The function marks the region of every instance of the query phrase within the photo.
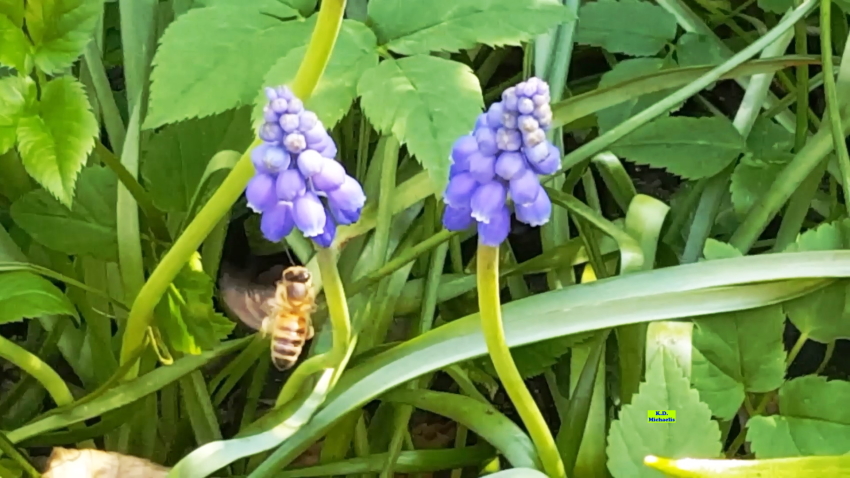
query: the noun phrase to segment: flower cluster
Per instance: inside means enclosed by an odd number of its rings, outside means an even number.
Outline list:
[[[472,133],[459,138],[454,144],[451,154],[452,163],[449,182],[444,195],[445,208],[443,223],[447,230],[456,231],[467,229],[476,220],[480,242],[488,246],[498,246],[506,239],[510,230],[510,210],[507,203],[509,197],[513,201],[517,219],[531,226],[539,226],[548,222],[552,206],[547,194],[540,184],[538,175],[552,174],[559,169],[561,155],[557,148],[546,139],[545,132],[551,124],[552,116],[548,83],[533,77],[503,91],[502,101],[492,104],[488,111],[479,116]]]
[[[342,165],[334,159],[337,153],[336,145],[315,113],[305,109],[303,103],[286,87],[266,88],[265,93],[269,102],[264,108],[264,124],[260,127],[259,137],[264,141],[250,153],[256,174],[247,185],[246,192],[249,207],[261,215],[260,229],[267,240],[278,243],[296,227],[322,247],[329,247],[335,236],[337,224],[345,225],[357,222],[366,199],[361,185],[345,171]]]

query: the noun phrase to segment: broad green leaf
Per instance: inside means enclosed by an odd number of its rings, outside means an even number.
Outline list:
[[[284,0],[255,0],[250,2],[253,9],[261,13],[273,15],[279,18],[288,18],[300,15],[297,9]],[[195,0],[193,7],[238,7],[243,8],[246,2],[243,0]]]
[[[0,46],[0,64],[6,65],[12,67],[25,74],[28,73],[25,67],[26,59],[27,55],[31,53],[31,45],[20,26],[15,23],[12,19],[3,14],[3,7],[0,7]]]
[[[357,88],[363,110],[376,129],[384,134],[392,133],[426,169],[436,189],[441,191],[448,180],[449,156],[453,144],[461,135],[468,134],[473,128],[475,120],[483,107],[483,100],[479,81],[470,68],[460,63],[432,56],[418,55],[396,60],[386,60],[363,74]]]
[[[28,77],[11,76],[0,79],[0,154],[7,152],[15,143],[17,125],[20,117],[28,112],[36,101],[36,86],[33,80]]]
[[[747,437],[757,458],[775,458],[820,455],[840,455],[850,452],[850,409],[847,405],[850,401],[850,382],[837,380],[828,381],[825,377],[810,375],[790,380],[781,387],[779,393],[779,403],[780,415],[752,417],[747,424]]]
[[[16,130],[18,147],[24,167],[31,176],[63,204],[70,208],[74,198],[75,183],[78,175],[94,145],[94,139],[98,132],[98,124],[92,112],[82,84],[69,75],[49,81],[43,88],[40,101],[32,114],[20,118]]]
[[[643,460],[646,455],[658,455],[676,458],[717,458],[721,452],[720,431],[716,422],[712,421],[709,407],[700,400],[698,392],[690,388],[689,382],[669,352],[663,351],[647,366],[646,381],[641,384],[638,394],[633,397],[632,403],[623,407],[617,420],[612,423],[608,437],[608,469],[614,478],[664,477],[662,473],[643,466]],[[676,410],[676,421],[672,423],[655,423],[648,420],[648,410]]]
[[[344,20],[328,64],[324,73],[309,99],[305,102],[305,106],[316,113],[326,128],[332,128],[348,111],[357,94],[357,84],[364,72],[378,64],[377,41],[373,32],[362,23],[350,20]],[[307,47],[303,46],[292,50],[277,62],[265,76],[263,86],[276,86],[291,83],[303,59]],[[263,108],[268,101],[263,91],[260,91],[254,103],[253,120],[255,124],[262,122]]]
[[[735,167],[731,178],[730,187],[731,199],[736,213],[743,216],[770,190],[777,176],[793,158],[793,154],[786,154],[776,153],[768,159],[758,159],[750,155],[745,155]]]
[[[82,53],[87,43],[91,40],[103,8],[103,0],[45,0],[26,2],[26,10],[25,14],[28,32],[34,43],[33,51],[35,65],[47,74],[56,74],[71,66]]]
[[[29,192],[12,204],[10,212],[14,221],[36,241],[49,248],[70,255],[88,255],[111,261],[117,261],[116,212],[117,179],[112,171],[103,167],[95,166],[83,169],[79,177],[77,197],[70,210],[42,189]]]
[[[711,176],[718,173],[734,160],[745,148],[744,140],[727,118],[707,117],[697,118],[681,117],[663,117],[651,122],[613,144],[610,149],[616,154],[636,163],[665,169],[672,173],[687,179],[697,179]]]
[[[742,253],[736,248],[727,243],[722,242],[712,238],[708,238],[705,243],[703,250],[703,255],[706,260],[721,259],[726,259],[730,258],[741,257]]]
[[[218,346],[221,339],[226,337],[235,327],[235,323],[216,311],[213,306],[213,281],[202,269],[199,254],[195,253],[174,280],[173,287],[169,289],[156,308],[155,312],[158,324],[165,340],[173,350],[196,355]]]
[[[771,158],[777,155],[777,153],[790,153],[794,143],[794,134],[790,132],[772,120],[760,116],[755,122],[746,140],[749,151],[757,158],[762,159]]]
[[[471,48],[480,43],[496,47],[507,45],[519,46],[523,42],[548,31],[559,24],[575,20],[569,9],[558,0],[436,0],[422,1],[372,0],[368,3],[368,15],[382,43],[390,50],[405,55],[426,54],[432,51],[456,52],[462,49]]]
[[[568,352],[570,348],[585,342],[592,338],[592,334],[578,334],[578,335],[562,337],[543,341],[528,346],[518,347],[511,351],[512,357],[521,375],[525,379],[538,376],[557,363],[559,358]],[[484,369],[493,376],[497,375],[490,359],[485,359],[483,363]]]
[[[795,4],[793,0],[758,0],[757,5],[763,10],[774,13],[779,14],[783,14],[790,9],[794,8]]]
[[[252,104],[263,82],[263,78],[276,61],[293,49],[307,44],[315,21],[314,16],[307,20],[282,21],[260,13],[248,1],[237,7],[212,7],[193,9],[177,18],[162,35],[153,63],[154,67],[151,76],[150,111],[143,127],[149,129],[190,118],[210,116],[240,106]]]
[[[248,119],[250,112],[248,108],[239,108],[209,117],[192,119],[169,125],[156,132],[151,138],[143,155],[141,170],[147,188],[156,207],[167,212],[187,212],[206,167],[214,155],[221,150],[230,150],[243,151],[251,142],[253,135]]]
[[[25,2],[21,0],[2,0],[0,3],[0,15],[5,16],[12,21],[15,26],[19,28],[23,27],[23,23],[25,8]]]
[[[601,134],[609,130],[656,103],[670,94],[671,90],[663,90],[631,98],[617,105],[608,107],[597,112],[597,121]],[[660,58],[637,58],[625,60],[615,65],[613,69],[602,75],[598,88],[607,88],[635,78],[655,73],[667,68],[672,68],[676,66],[668,61]]]
[[[729,55],[722,50],[719,43],[709,36],[691,32],[687,32],[678,39],[676,49],[676,53],[679,65],[683,67],[705,65],[714,65],[719,64],[728,59]]]
[[[847,298],[850,291],[850,281],[842,280],[803,297],[787,302],[783,306],[791,322],[810,339],[824,344],[840,338],[850,338],[850,312]],[[784,252],[850,249],[850,220],[845,219],[834,223],[824,224],[799,236],[796,242],[790,245]]]
[[[780,304],[762,308],[703,317],[694,320],[695,326],[693,336],[693,385],[699,392],[701,400],[708,404],[714,416],[726,420],[732,419],[742,404],[746,392],[764,393],[779,388],[784,381],[786,356],[783,343],[785,317]]]
[[[35,318],[53,314],[71,315],[79,320],[76,309],[67,297],[51,282],[36,274],[24,271],[0,273],[0,324],[18,321],[25,318]]]
[[[633,56],[653,56],[667,43],[675,38],[677,27],[676,18],[662,7],[650,3],[637,0],[601,0],[584,4],[578,11],[579,19],[576,34],[576,43],[601,47],[612,53],[622,53]]]

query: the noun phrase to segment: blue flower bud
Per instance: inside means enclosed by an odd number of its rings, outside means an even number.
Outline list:
[[[452,149],[451,156],[452,161],[463,171],[467,171],[469,167],[469,163],[468,159],[471,154],[479,150],[477,141],[473,135],[463,135],[454,144]]]
[[[359,220],[361,214],[362,208],[357,209],[352,211],[347,211],[336,208],[333,204],[329,204],[329,207],[332,214],[336,221],[340,225],[347,225],[355,223]]]
[[[519,173],[525,170],[525,160],[521,154],[517,152],[505,151],[499,155],[495,164],[495,173],[503,179],[506,180],[510,180]]]
[[[537,94],[532,97],[532,100],[536,108],[541,106],[544,105],[548,105],[550,101],[550,99],[547,95]]]
[[[322,233],[324,229],[326,221],[326,214],[324,206],[318,197],[313,192],[308,192],[296,198],[294,202],[293,213],[295,224],[302,232],[305,237],[314,237]]]
[[[283,114],[279,120],[279,124],[285,133],[291,133],[297,130],[299,123],[299,119],[298,115],[292,114]]]
[[[283,140],[283,145],[290,153],[294,154],[298,154],[305,150],[307,146],[305,138],[302,134],[295,132],[297,133],[289,133]]]
[[[460,173],[450,179],[444,194],[444,202],[448,205],[456,208],[469,206],[472,195],[478,186],[478,182],[476,181],[471,173]]]
[[[306,183],[304,179],[297,169],[287,169],[279,174],[276,181],[276,195],[279,200],[292,202],[297,197],[303,195],[306,191]]]
[[[534,95],[537,91],[537,87],[536,78],[533,77],[528,80],[520,83],[516,87],[516,91],[518,96],[528,97],[529,98]]]
[[[288,109],[287,107],[287,112],[293,114],[298,114],[304,111],[304,107],[303,102],[299,99],[294,97],[289,100]]]
[[[536,175],[531,169],[527,169],[514,177],[510,182],[510,192],[512,200],[517,204],[530,204],[536,199],[542,188]]]
[[[313,238],[313,239],[320,247],[327,248],[331,246],[333,242],[335,236],[336,230],[336,225],[330,215],[327,215],[325,224],[321,233]]]
[[[504,114],[504,110],[501,102],[496,102],[491,105],[487,112],[487,123],[489,127],[494,128],[499,128],[502,124]]]
[[[305,150],[304,152],[298,155],[297,162],[298,169],[305,178],[310,178],[321,171],[322,168],[325,163],[324,158],[319,153],[314,150]]]
[[[510,87],[503,92],[502,96],[503,108],[505,111],[516,112],[518,104],[518,98],[516,92],[515,87]]]
[[[279,242],[292,231],[294,224],[292,213],[291,205],[284,202],[278,202],[261,216],[260,221],[260,229],[264,237],[271,242]]]
[[[488,125],[487,114],[485,113],[481,113],[477,118],[474,129],[486,128]]]
[[[481,183],[484,183],[492,180],[495,175],[495,156],[485,155],[478,151],[477,151],[469,156],[469,171],[476,180]]]
[[[286,113],[288,107],[288,103],[286,99],[280,98],[271,101],[268,106],[272,111],[278,115],[282,115],[282,114]]]
[[[533,202],[529,204],[515,204],[516,214],[518,220],[533,227],[542,226],[548,222],[552,211],[552,205],[547,193],[542,190],[537,196]]]
[[[259,132],[259,137],[264,141],[272,143],[280,141],[283,137],[283,131],[277,123],[264,123]]]
[[[330,138],[326,143],[323,148],[318,150],[321,155],[326,158],[333,159],[337,156],[337,148],[334,142]]]
[[[255,147],[251,152],[251,159],[256,171],[265,174],[274,174],[288,167],[291,160],[290,156],[281,148],[269,143],[263,143]]]
[[[481,128],[476,130],[474,134],[476,140],[477,140],[479,149],[483,155],[493,156],[498,152],[498,148],[496,142],[495,134],[493,130],[488,127],[486,128]]]
[[[442,223],[445,228],[450,231],[461,231],[467,229],[472,224],[473,220],[470,207],[455,208],[450,206],[447,206],[444,211]]]
[[[488,223],[495,214],[504,207],[506,200],[506,195],[507,191],[502,183],[498,181],[492,181],[483,184],[476,189],[471,198],[470,205],[472,211],[470,215],[479,222]]]
[[[518,151],[522,145],[522,137],[519,131],[515,129],[510,129],[502,127],[496,133],[496,142],[498,149],[505,151]]]
[[[256,174],[249,182],[246,187],[246,197],[248,201],[248,206],[256,212],[262,212],[269,209],[277,203],[277,197],[275,191],[275,180],[271,175],[263,174]]]
[[[502,124],[505,128],[509,128],[513,129],[518,127],[518,115],[513,112],[509,112],[504,114]]]
[[[322,157],[322,165],[319,171],[311,177],[314,187],[320,191],[327,192],[332,191],[340,187],[344,183],[346,176],[345,168],[336,160]]]
[[[517,107],[517,111],[522,115],[526,115],[531,114],[534,110],[534,105],[533,101],[529,98],[523,98],[518,99]]]
[[[289,87],[285,86],[279,86],[274,89],[278,98],[282,98],[287,100],[291,100],[295,97],[293,93]]]
[[[523,151],[530,162],[535,163],[540,163],[545,157],[549,155],[549,142],[545,140],[545,135],[544,139],[540,142],[532,146],[526,146]],[[542,135],[542,131],[538,130],[540,131]]]
[[[347,175],[342,185],[338,188],[327,193],[328,199],[332,206],[343,211],[355,211],[360,209],[365,205],[366,197],[360,184],[355,179]]]
[[[305,133],[311,130],[318,125],[320,125],[317,115],[313,112],[308,110],[300,114],[299,120],[299,124],[298,128],[301,132]],[[322,129],[324,132],[324,128],[322,124]]]
[[[507,237],[510,231],[510,210],[504,205],[493,213],[490,221],[486,223],[479,221],[478,226],[479,242],[485,246],[498,247]]]
[[[520,131],[527,133],[531,133],[534,132],[540,128],[538,121],[532,116],[528,115],[519,116],[517,125]]]
[[[560,151],[552,144],[548,142],[548,155],[540,161],[536,162],[529,160],[529,164],[534,171],[539,174],[546,175],[553,174],[560,168],[561,158]]]
[[[269,105],[266,105],[263,109],[264,122],[274,123],[279,121],[279,115],[273,111]]]
[[[308,146],[311,149],[317,149],[327,144],[327,142],[332,142],[332,139],[323,126],[319,123],[310,130],[303,134]]]
[[[278,98],[278,95],[276,89],[268,87],[264,88],[264,93],[266,97],[269,101],[272,101]]]

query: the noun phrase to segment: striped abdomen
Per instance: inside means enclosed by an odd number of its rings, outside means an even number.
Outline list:
[[[271,354],[272,362],[277,369],[282,371],[290,368],[297,362],[307,338],[309,326],[307,317],[298,315],[280,314],[275,322],[271,335]]]

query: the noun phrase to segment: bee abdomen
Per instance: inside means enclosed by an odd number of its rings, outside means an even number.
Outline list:
[[[278,370],[285,370],[291,368],[297,361],[304,346],[306,333],[306,324],[301,324],[301,320],[278,323],[273,332],[271,350],[271,354],[272,362]]]

